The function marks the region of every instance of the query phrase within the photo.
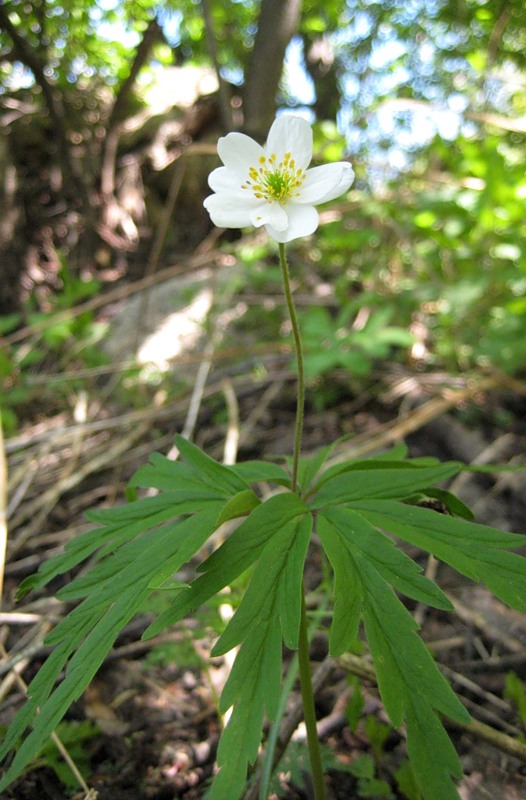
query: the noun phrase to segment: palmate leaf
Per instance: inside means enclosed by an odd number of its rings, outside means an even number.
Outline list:
[[[366,635],[374,661],[382,700],[393,723],[398,726],[405,720],[407,724],[408,752],[425,756],[420,764],[412,763],[424,797],[428,800],[445,797],[458,800],[458,795],[450,777],[461,777],[461,765],[454,749],[437,716],[438,712],[462,721],[469,721],[468,714],[436,666],[426,647],[416,633],[418,626],[388,584],[404,582],[406,592],[417,596],[422,592],[439,607],[444,607],[442,593],[413,568],[410,559],[393,557],[391,543],[370,525],[362,526],[358,515],[346,509],[335,508],[320,513],[317,522],[318,534],[335,571],[335,609],[330,644],[339,653],[350,646],[361,617],[364,621]],[[420,735],[419,725],[423,719],[428,720],[423,742],[415,742],[415,736]],[[350,593],[352,621],[345,621],[343,613]]]
[[[23,742],[12,764],[0,784],[0,791],[19,775],[31,760],[75,699],[79,697],[93,677],[112,646],[120,631],[143,605],[156,583],[163,580],[182,566],[199,549],[214,530],[222,504],[218,502],[204,511],[154,531],[149,531],[139,540],[128,543],[95,567],[90,576],[73,581],[64,593],[68,596],[87,595],[85,600],[60,622],[45,642],[57,646],[27,690],[29,699],[16,717],[0,750],[0,758],[4,757],[24,734],[28,725],[33,725],[33,730]],[[52,692],[54,683],[65,666],[67,674],[61,684]]]
[[[179,515],[190,513],[203,509],[211,503],[217,503],[218,498],[214,496],[190,497],[183,492],[166,492],[156,497],[147,497],[129,504],[110,509],[103,509],[87,513],[88,519],[99,524],[96,528],[87,531],[69,542],[63,553],[43,562],[37,573],[24,580],[19,588],[18,597],[23,597],[28,591],[42,587],[55,577],[71,570],[98,551],[97,556],[101,558],[108,553],[113,551],[125,542],[131,540],[143,532]]]
[[[526,537],[500,531],[472,522],[468,511],[444,490],[433,488],[431,484],[455,474],[460,465],[425,465],[415,468],[385,462],[377,465],[349,464],[342,470],[323,475],[311,503],[317,511],[317,530],[334,570],[334,613],[329,642],[332,653],[339,654],[351,646],[362,618],[374,662],[380,690],[386,709],[395,725],[406,722],[408,751],[414,772],[424,797],[429,800],[458,800],[459,795],[452,780],[461,776],[460,762],[439,718],[441,714],[463,721],[469,717],[436,666],[416,632],[417,626],[391,587],[412,598],[439,608],[451,609],[451,604],[437,587],[420,574],[420,570],[380,531],[385,531],[433,554],[473,580],[483,581],[498,598],[519,610],[526,611],[526,559],[507,551],[525,544]],[[419,500],[420,492],[422,497],[436,498],[463,518],[438,513],[434,510],[408,504]]]
[[[143,638],[150,638],[181,619],[204,603],[223,588],[231,583],[257,560],[265,546],[281,527],[308,512],[308,507],[297,495],[287,492],[272,496],[263,503],[259,504],[219,548],[209,556],[199,569],[203,574],[193,581],[189,588],[180,592],[169,608],[154,621],[143,634]]]
[[[232,503],[232,495],[243,495],[242,508],[259,503],[246,481],[228,468],[214,462],[192,445],[178,439],[181,452],[188,463],[174,463],[154,453],[151,464],[138,472],[133,483],[137,486],[153,486],[161,490],[159,496],[147,497],[117,508],[97,510],[88,515],[98,526],[70,543],[64,553],[44,564],[37,575],[24,583],[23,591],[42,586],[56,576],[76,566],[95,553],[98,559],[87,575],[76,578],[58,594],[63,600],[85,598],[48,636],[46,642],[55,648],[29,687],[28,700],[15,718],[0,749],[0,757],[4,757],[24,735],[29,726],[33,726],[0,783],[0,791],[19,775],[34,756],[74,700],[80,696],[108,653],[120,631],[142,606],[149,595],[198,552],[217,526],[225,507]],[[66,673],[62,683],[54,690],[54,684],[65,667]]]
[[[338,655],[349,649],[355,639],[361,610],[363,606],[362,583],[355,573],[358,558],[364,557],[370,561],[383,579],[408,597],[440,609],[453,610],[452,604],[438,587],[421,574],[422,570],[415,562],[395,547],[394,543],[355,512],[346,508],[325,509],[318,517],[318,528],[335,572],[335,605],[333,623],[331,627],[330,640],[331,653]]]
[[[201,564],[200,574],[191,585],[180,588],[171,605],[145,632],[144,639],[175,623],[250,568],[252,573],[243,601],[213,650],[217,656],[239,645],[239,652],[221,698],[221,710],[233,709],[218,748],[219,771],[211,789],[210,800],[236,800],[244,791],[247,767],[257,757],[264,715],[274,716],[279,699],[282,643],[296,649],[300,622],[302,577],[313,517],[317,517],[319,536],[334,569],[335,608],[330,635],[330,652],[338,654],[350,647],[363,619],[385,706],[395,725],[406,721],[408,751],[425,798],[455,800],[458,796],[450,776],[459,777],[460,763],[439,719],[439,713],[464,721],[469,717],[436,667],[416,631],[416,624],[393,590],[441,609],[451,609],[448,599],[380,529],[423,547],[475,580],[483,580],[504,601],[526,610],[523,587],[526,574],[526,561],[504,550],[522,544],[523,538],[473,524],[465,509],[432,485],[459,472],[459,464],[440,464],[432,459],[408,461],[396,448],[383,456],[335,465],[320,475],[330,447],[299,464],[299,487],[308,502],[287,490],[262,501],[249,484],[267,482],[290,488],[290,475],[280,465],[255,462],[229,467],[218,464],[193,445],[177,437],[182,462],[173,462],[157,454],[133,477],[132,486],[157,488],[160,493],[115,509],[98,510],[88,515],[100,526],[77,539],[25,584],[26,589],[41,585],[95,555],[96,561],[88,574],[79,576],[58,594],[62,599],[83,599],[46,640],[56,646],[30,686],[31,698],[14,719],[0,755],[4,754],[33,726],[0,785],[0,791],[19,775],[68,708],[92,678],[121,629],[151,593],[191,559],[217,527],[230,520],[240,520],[225,542]],[[424,497],[443,499],[449,509],[467,518],[457,519],[406,504]],[[65,678],[54,692],[53,685],[65,667]]]
[[[316,508],[323,508],[352,502],[357,500],[374,498],[389,499],[403,499],[414,493],[425,489],[432,484],[446,479],[458,473],[460,466],[453,462],[429,467],[414,466],[402,468],[398,465],[394,468],[382,464],[381,468],[373,470],[364,468],[340,472],[329,479],[321,481],[313,502]]]
[[[237,800],[244,792],[247,767],[255,761],[260,743],[264,711],[272,719],[277,712],[280,694],[282,647],[282,640],[291,648],[297,647],[300,622],[303,568],[312,528],[312,516],[304,513],[274,529],[274,534],[267,542],[256,565],[247,590],[238,609],[212,651],[212,655],[222,655],[239,644],[242,644],[221,697],[220,708],[224,712],[233,706],[231,716],[220,742],[217,759],[219,770],[207,800]]]
[[[208,468],[216,480],[201,481],[191,465],[172,461],[154,452],[151,457],[151,463],[139,469],[130,482],[132,486],[160,489],[161,494],[153,497],[146,497],[128,504],[109,509],[99,509],[88,512],[86,517],[100,526],[83,534],[68,543],[63,554],[44,562],[37,573],[24,580],[19,589],[19,596],[23,597],[30,590],[42,587],[55,577],[70,570],[95,553],[101,558],[148,529],[181,515],[198,512],[221,500],[229,500],[233,494],[244,491],[251,491],[247,483],[227,468],[212,462],[217,469]],[[193,453],[194,446],[190,445],[189,453]],[[213,461],[203,454],[208,461]]]
[[[238,694],[228,723],[221,736],[216,760],[220,769],[207,796],[207,800],[238,800],[243,794],[246,785],[247,765],[255,762],[260,744],[265,705],[269,700],[270,695],[279,698],[281,671],[281,638],[278,618],[271,615],[257,623],[241,647],[235,662],[229,679],[238,682],[241,688]]]
[[[86,598],[49,634],[46,643],[56,647],[29,687],[29,699],[14,720],[2,745],[0,757],[5,756],[32,724],[33,730],[24,741],[0,785],[0,791],[19,775],[35,754],[71,704],[83,691],[106,656],[121,629],[141,607],[153,590],[164,582],[196,553],[215,529],[222,511],[234,492],[251,491],[245,481],[221,465],[206,465],[206,481],[200,481],[192,465],[170,462],[154,455],[152,464],[137,477],[136,485],[143,485],[147,478],[163,492],[157,497],[148,497],[114,509],[97,510],[88,516],[100,526],[71,542],[63,554],[45,563],[37,575],[25,583],[25,590],[44,585],[54,577],[74,567],[96,552],[99,560],[86,576],[76,578],[58,594],[64,599]],[[54,692],[54,683],[65,667],[66,677]],[[193,445],[188,448],[181,446],[193,461],[195,455]]]
[[[437,513],[432,510],[381,500],[359,501],[351,505],[373,524],[410,543],[431,553],[474,581],[481,581],[503,602],[521,611],[526,611],[526,559],[507,550],[523,546],[526,542],[526,536],[503,532],[490,527]]]

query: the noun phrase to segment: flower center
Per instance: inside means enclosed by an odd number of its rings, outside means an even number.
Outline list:
[[[248,177],[240,188],[251,190],[257,199],[263,199],[269,202],[277,201],[284,205],[287,201],[298,195],[306,173],[301,169],[296,168],[295,162],[290,153],[286,153],[282,161],[278,162],[275,154],[259,157],[259,167],[250,167]]]

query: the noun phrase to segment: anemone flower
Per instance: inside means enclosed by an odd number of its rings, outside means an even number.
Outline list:
[[[282,115],[275,120],[270,129],[266,145],[262,146],[245,134],[233,132],[218,140],[218,153],[224,165],[212,171],[209,177],[209,184],[214,193],[205,199],[204,204],[215,226],[228,228],[257,227],[264,226],[271,237],[281,244],[314,232],[320,222],[315,206],[336,198],[348,190],[354,178],[353,168],[346,162],[338,162],[307,169],[312,157],[313,136],[311,126],[302,118],[290,115]]]

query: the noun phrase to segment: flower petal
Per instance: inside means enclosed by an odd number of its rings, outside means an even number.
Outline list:
[[[287,205],[288,224],[285,230],[279,230],[268,224],[265,226],[268,233],[274,240],[281,243],[285,243],[297,238],[312,234],[318,226],[319,220],[318,212],[313,206],[295,205]]]
[[[347,162],[339,162],[343,165],[343,170],[340,183],[336,186],[332,192],[329,191],[322,199],[317,202],[324,203],[336,198],[347,192],[354,180],[355,174],[351,165]]]
[[[288,225],[288,215],[283,206],[277,202],[265,202],[255,209],[251,210],[250,215],[251,223],[256,227],[260,227],[263,225],[270,225],[278,231],[284,231]]]
[[[248,176],[248,171],[250,167],[257,166],[259,158],[265,155],[263,148],[254,140],[245,134],[235,132],[230,132],[227,136],[219,138],[217,147],[219,156],[227,169],[244,178]]]
[[[216,192],[225,191],[229,193],[235,193],[241,191],[241,186],[243,182],[238,173],[224,167],[219,167],[212,171],[208,178],[208,183],[211,189]]]
[[[253,224],[251,217],[255,206],[264,204],[254,198],[249,202],[240,193],[219,192],[221,193],[209,195],[202,203],[210,215],[212,221],[217,227],[234,228],[240,228],[249,226]]]
[[[273,123],[269,132],[265,149],[268,157],[275,153],[278,162],[282,161],[286,153],[290,153],[295,161],[297,169],[305,170],[308,166],[312,157],[313,138],[312,129],[308,122],[301,117],[289,115],[281,115]]]
[[[319,204],[334,198],[347,191],[354,178],[354,173],[351,166],[345,162],[336,162],[307,170],[305,178],[299,192],[298,203]]]

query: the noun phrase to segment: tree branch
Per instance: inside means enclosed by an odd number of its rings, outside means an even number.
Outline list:
[[[221,74],[216,39],[214,32],[213,21],[208,0],[200,0],[200,3],[204,21],[206,38],[208,49],[217,77],[219,89],[219,101],[222,126],[225,131],[232,131],[234,127],[228,87]]]
[[[101,182],[100,186],[103,199],[113,197],[115,185],[115,170],[118,144],[120,136],[121,123],[138,75],[148,58],[153,44],[162,37],[162,31],[156,19],[152,19],[149,23],[138,46],[128,75],[121,85],[117,93],[108,119],[104,141],[102,146],[101,161]]]
[[[108,121],[108,131],[110,131],[122,121],[128,102],[139,73],[147,60],[154,44],[162,38],[162,30],[154,17],[148,24],[144,32],[141,40],[138,46],[128,75],[122,83],[117,93]]]
[[[45,76],[44,66],[32,48],[18,31],[9,16],[9,5],[0,5],[0,25],[11,39],[13,47],[13,55],[32,72],[37,84],[41,89],[45,104],[49,114],[57,141],[57,150],[64,181],[72,196],[79,196],[86,211],[91,207],[88,191],[73,157],[71,145],[66,133],[64,108],[60,96]]]

